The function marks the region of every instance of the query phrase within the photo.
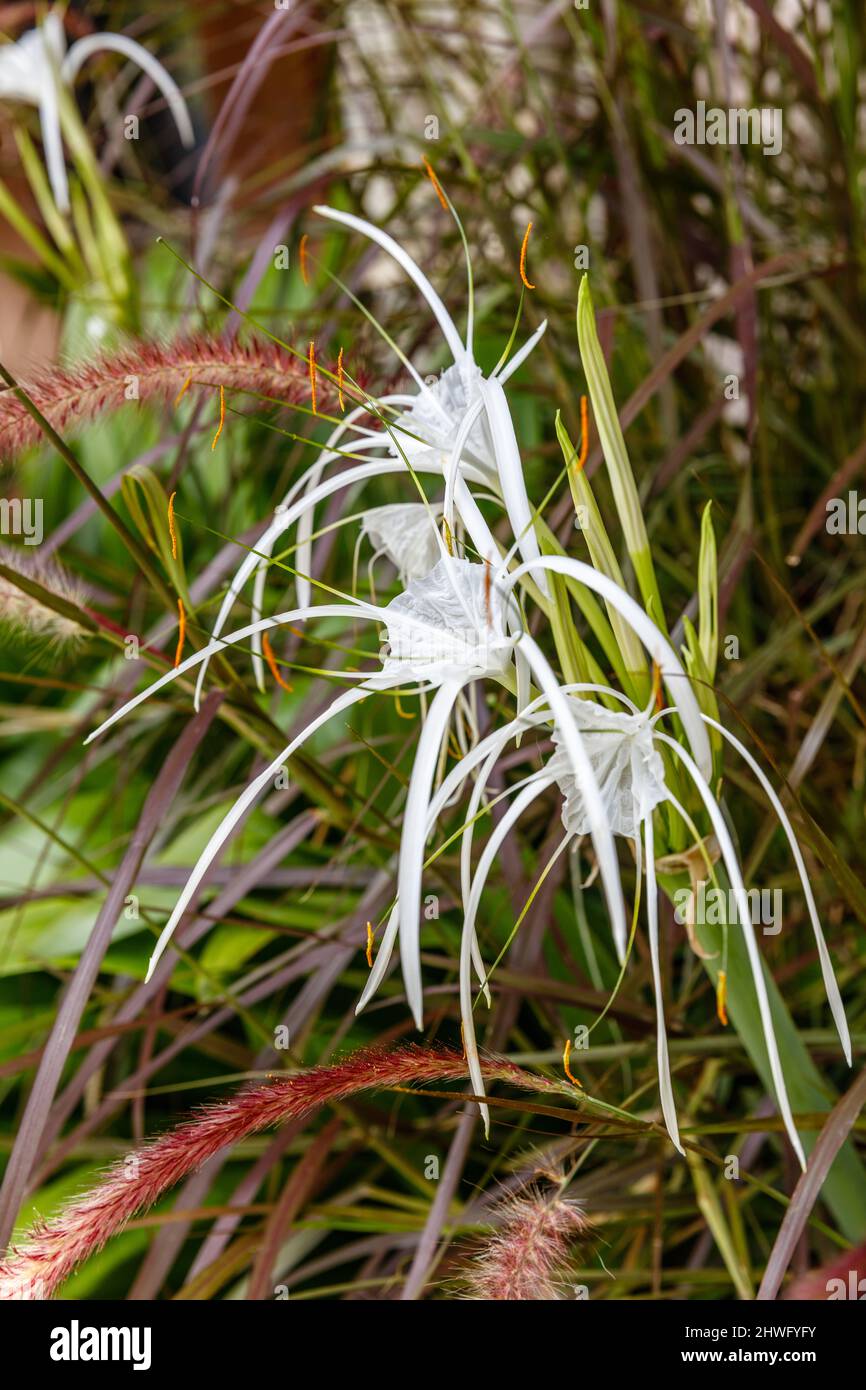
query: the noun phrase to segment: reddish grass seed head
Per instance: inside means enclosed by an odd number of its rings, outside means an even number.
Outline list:
[[[574,1245],[589,1229],[583,1210],[573,1202],[532,1191],[521,1196],[509,1198],[496,1209],[497,1230],[461,1271],[468,1297],[474,1301],[557,1301],[563,1299]]]
[[[185,1123],[135,1151],[110,1169],[91,1190],[67,1204],[56,1216],[33,1227],[0,1264],[0,1299],[48,1299],[80,1263],[100,1248],[137,1213],[150,1207],[163,1193],[224,1148],[266,1128],[306,1116],[326,1104],[369,1090],[465,1078],[466,1064],[458,1053],[446,1049],[407,1047],[396,1051],[362,1050],[333,1066],[314,1068],[277,1081],[247,1088],[225,1103],[208,1106]],[[493,1058],[482,1063],[487,1077],[531,1090],[543,1089],[554,1084],[526,1073],[505,1060]]]
[[[20,384],[48,420],[61,435],[131,401],[176,403],[198,386],[244,391],[291,404],[305,403],[307,383],[304,363],[269,343],[254,340],[245,344],[227,343],[201,335],[184,338],[171,343],[146,342],[134,344],[124,350],[100,356],[82,366],[52,368]],[[24,450],[42,442],[42,432],[21,401],[10,391],[0,394],[0,459],[11,460]]]

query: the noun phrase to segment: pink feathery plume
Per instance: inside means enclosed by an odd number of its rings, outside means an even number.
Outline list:
[[[344,1099],[362,1091],[466,1077],[466,1061],[459,1053],[448,1050],[409,1047],[395,1051],[362,1050],[333,1066],[317,1068],[244,1089],[225,1103],[210,1105],[185,1123],[141,1147],[113,1166],[91,1190],[72,1201],[47,1223],[36,1225],[0,1264],[0,1299],[48,1299],[79,1263],[95,1252],[136,1213],[149,1207],[167,1190],[224,1148],[266,1128],[308,1115],[325,1104]],[[483,1062],[486,1077],[536,1091],[556,1084],[529,1074],[501,1058]]]
[[[574,1202],[545,1196],[534,1190],[524,1195],[508,1199],[498,1208],[498,1229],[488,1242],[461,1271],[461,1278],[467,1289],[467,1296],[474,1301],[560,1301],[574,1242],[589,1231],[589,1224],[581,1208]]]
[[[268,342],[228,343],[202,335],[183,338],[172,343],[140,342],[116,352],[103,354],[84,366],[55,367],[19,384],[60,435],[132,401],[144,402],[173,401],[186,392],[200,386],[245,392],[288,404],[308,403],[311,388],[306,363]],[[0,395],[0,458],[7,461],[44,439],[39,426],[11,390]],[[319,373],[320,399],[338,395],[323,373]],[[329,410],[330,400],[321,402]]]

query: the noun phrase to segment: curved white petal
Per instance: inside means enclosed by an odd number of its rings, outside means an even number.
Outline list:
[[[248,785],[216,828],[193,868],[169,918],[159,937],[149,962],[145,982],[149,981],[193,895],[209,867],[236,825],[296,750],[319,728],[339,713],[370,694],[369,690],[357,689],[342,692],[321,714],[310,722]]]
[[[69,192],[62,138],[57,91],[55,85],[56,78],[47,61],[42,82],[39,106],[41,131],[47,171],[55,202],[60,212],[66,214],[70,210]]]
[[[493,830],[479,861],[465,908],[460,960],[460,998],[464,1048],[475,1095],[483,1096],[485,1092],[474,1027],[470,963],[472,958],[471,945],[476,938],[475,920],[482,893],[491,867],[503,841],[524,810],[553,783],[553,779],[541,773],[535,775],[516,797]],[[481,1103],[480,1108],[484,1120],[485,1134],[489,1133],[489,1109]]]
[[[452,534],[455,528],[454,508],[455,504],[455,490],[459,474],[463,451],[472,430],[483,409],[483,399],[478,399],[469,406],[464,415],[455,437],[445,475],[445,490],[443,506],[445,519]]]
[[[541,556],[534,528],[533,515],[527,494],[521,458],[514,428],[503,387],[497,378],[480,381],[480,387],[491,435],[502,494],[516,544],[526,564],[535,564]],[[543,572],[538,575],[537,582],[543,595],[549,598],[549,586]]]
[[[702,775],[709,780],[712,774],[712,755],[706,728],[689,680],[672,646],[637,602],[616,583],[584,562],[564,556],[542,556],[536,560],[523,563],[505,577],[508,586],[512,586],[523,574],[531,570],[546,569],[569,576],[600,595],[629,623],[653,660],[658,664],[672,703],[680,717]]]
[[[524,631],[517,644],[524,650],[536,680],[547,698],[559,732],[570,757],[575,777],[581,786],[608,906],[614,940],[620,962],[624,962],[627,942],[627,933],[624,901],[612,830],[607,818],[595,775],[582,738],[572,714],[568,698],[563,692],[544,654],[530,635]]]
[[[747,897],[735,849],[722,813],[707,783],[692,758],[676,741],[666,734],[656,731],[656,737],[670,747],[680,759],[692,779],[710,818],[733,890],[752,972],[764,1034],[765,1043],[778,1104],[789,1138],[802,1168],[806,1168],[805,1154],[794,1124],[777,1045],[763,970],[763,965],[752,924]]]
[[[291,622],[305,621],[311,617],[334,617],[365,618],[382,623],[384,610],[358,602],[350,604],[332,604],[290,610],[245,626],[214,641],[167,672],[112,714],[84,740],[85,745],[96,739],[140,704],[168,684],[230,646],[251,636],[254,632],[266,630]],[[375,673],[339,673],[346,679],[373,680]]]
[[[141,44],[123,35],[103,32],[83,37],[72,45],[63,62],[61,71],[64,80],[71,84],[84,62],[99,51],[114,51],[132,61],[151,78],[166,100],[183,144],[190,149],[195,143],[194,131],[185,100],[177,85],[164,66]]]
[[[420,956],[420,925],[422,878],[427,818],[434,773],[453,707],[464,682],[450,681],[439,687],[431,704],[417,744],[403,817],[398,870],[398,902],[400,918],[401,965],[409,1006],[419,1030],[423,1029],[423,1007]]]
[[[793,827],[782,803],[761,767],[740,740],[713,718],[705,714],[704,721],[719,732],[741,755],[753,771],[772,805],[783,828],[799,873],[818,951],[822,974],[831,1011],[848,1065],[852,1065],[851,1039],[843,1004],[819,918],[805,863]]]
[[[507,363],[498,371],[494,371],[493,375],[503,384],[515,373],[537,345],[547,328],[547,320],[544,320],[539,327]]]
[[[324,205],[316,205],[312,211],[330,220],[351,228],[372,240],[390,255],[410,277],[425,299],[438,322],[455,362],[465,360],[466,350],[457,328],[439,296],[430,282],[407,252],[390,236],[366,220]]]
[[[676,1148],[685,1156],[680,1138],[670,1072],[659,956],[658,892],[656,882],[652,814],[643,822],[646,842],[646,880],[648,931],[657,1022],[657,1064],[662,1110],[667,1130]]]

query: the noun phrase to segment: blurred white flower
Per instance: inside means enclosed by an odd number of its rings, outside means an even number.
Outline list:
[[[189,148],[194,144],[194,133],[184,98],[170,74],[141,44],[125,36],[101,31],[81,38],[68,49],[62,19],[56,11],[49,11],[37,28],[25,32],[18,40],[0,47],[0,99],[34,106],[39,109],[46,165],[55,201],[61,212],[69,212],[69,193],[64,156],[57,84],[72,85],[83,64],[96,53],[109,50],[126,57],[150,77],[166,100],[184,145]]]

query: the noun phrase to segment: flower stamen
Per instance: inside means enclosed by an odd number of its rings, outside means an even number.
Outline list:
[[[439,180],[432,166],[428,160],[424,157],[423,162],[425,170],[435,190],[440,203],[444,210],[448,211],[448,202],[445,195]]]
[[[191,384],[193,376],[193,371],[191,368],[184,382],[174,401],[175,408],[180,402],[189,388]]]
[[[309,375],[311,394],[312,413],[317,415],[317,397],[315,343],[312,340],[309,344],[308,359]]]
[[[308,234],[304,233],[301,237],[299,247],[299,256],[300,272],[304,285],[308,285],[309,281],[307,259],[307,250]]]
[[[655,706],[656,710],[660,712],[664,707],[664,696],[662,686],[661,673],[661,669],[658,663],[653,660],[652,669],[652,702]]]
[[[580,402],[581,442],[580,451],[575,467],[578,472],[584,468],[587,459],[589,442],[588,407],[588,401],[586,395],[581,395]]]
[[[569,1063],[571,1048],[571,1043],[570,1039],[566,1039],[562,1058],[563,1068],[568,1079],[576,1086],[583,1089],[582,1084],[579,1079],[575,1077],[571,1071]]]
[[[169,498],[167,515],[168,525],[171,541],[171,551],[173,560],[178,558],[178,550],[177,535],[175,526],[174,509],[174,500],[176,496],[176,491],[173,491]]]
[[[721,969],[718,974],[716,993],[717,1016],[722,1026],[728,1026],[728,1019],[726,1010],[727,992],[727,973]]]
[[[529,282],[526,273],[526,258],[529,239],[534,222],[530,221],[527,226],[522,243],[520,254],[519,271],[521,280],[524,286],[530,290],[534,290],[535,285]]]
[[[218,427],[214,436],[211,447],[213,452],[222,433],[225,419],[225,396],[224,387],[221,383],[219,387],[220,410]]]
[[[179,622],[178,640],[176,650],[175,658],[173,663],[175,668],[179,667],[182,657],[186,634],[186,616],[184,606],[182,601],[179,597],[177,601],[178,606]]]
[[[262,634],[262,651],[269,669],[276,683],[283,689],[288,692],[293,692],[293,686],[288,683],[282,676],[279,670],[276,659],[268,634],[266,632]]]

